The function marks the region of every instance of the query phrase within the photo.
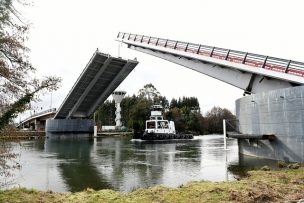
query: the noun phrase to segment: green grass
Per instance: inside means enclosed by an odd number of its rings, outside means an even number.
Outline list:
[[[8,190],[4,190],[0,191],[0,202],[82,202],[115,202],[119,203],[126,202],[138,202],[142,203],[159,202],[232,202],[282,202],[286,201],[304,199],[304,167],[297,169],[283,169],[272,171],[264,171],[260,170],[248,172],[248,176],[238,181],[219,182],[199,181],[191,182],[176,188],[171,188],[158,185],[150,188],[142,189],[138,189],[132,192],[126,193],[118,192],[111,190],[105,190],[95,191],[91,188],[84,191],[75,193],[55,193],[50,191],[46,192],[22,188],[16,188]]]

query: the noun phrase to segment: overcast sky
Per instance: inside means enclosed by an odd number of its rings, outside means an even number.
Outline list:
[[[33,0],[33,5],[21,11],[25,18],[32,24],[27,45],[31,50],[30,57],[33,64],[38,70],[37,76],[56,75],[62,77],[63,81],[60,89],[52,94],[52,107],[59,107],[65,97],[97,48],[102,52],[117,56],[119,44],[115,40],[119,31],[172,39],[267,55],[300,61],[304,61],[304,30],[303,26],[304,12],[304,1],[300,0],[281,1],[277,0],[256,0],[252,1],[238,0],[189,0],[185,1],[155,0],[151,1],[131,0]],[[119,54],[124,58],[137,58],[139,64],[120,86],[119,89],[127,91],[129,95],[136,94],[145,84],[152,83],[165,96],[170,100],[174,97],[191,96],[198,97],[202,111],[205,112],[214,106],[221,106],[234,111],[234,103],[236,99],[242,96],[243,91],[199,73],[161,59],[132,50],[122,46]],[[39,108],[47,109],[51,104],[51,95],[42,96],[43,101],[35,105]]]

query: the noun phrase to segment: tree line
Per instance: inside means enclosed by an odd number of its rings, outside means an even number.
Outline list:
[[[165,119],[174,121],[177,132],[185,132],[197,134],[203,134],[222,133],[223,126],[222,121],[224,119],[235,119],[235,117],[229,109],[218,107],[214,107],[202,115],[198,99],[195,97],[190,97],[174,98],[169,102],[165,96],[162,96],[152,84],[147,84],[141,89],[137,95],[127,96],[121,101],[121,113],[123,125],[129,129],[144,130],[145,128],[145,122],[150,116],[151,106],[154,104],[161,104],[164,108],[164,115]],[[98,126],[100,127],[104,125],[115,125],[115,104],[114,100],[107,100],[95,113],[95,120]]]

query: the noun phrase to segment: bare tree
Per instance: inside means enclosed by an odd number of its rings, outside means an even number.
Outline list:
[[[26,22],[16,8],[16,5],[25,6],[27,5],[27,1],[15,0],[0,0],[0,107],[1,111],[0,120],[0,188],[9,185],[13,179],[10,178],[14,173],[14,169],[17,169],[21,167],[18,161],[18,154],[12,151],[11,143],[7,142],[7,135],[11,132],[9,122],[19,113],[23,111],[27,108],[30,101],[37,99],[40,95],[49,91],[56,90],[61,82],[60,78],[53,76],[47,76],[41,79],[34,78],[35,69],[31,64],[29,60],[29,49],[25,45],[28,35],[29,26]]]
[[[56,90],[61,80],[60,78],[53,76],[47,76],[41,79],[33,78],[36,69],[30,64],[28,55],[30,50],[24,44],[28,37],[29,26],[15,7],[16,4],[23,5],[27,5],[26,1],[12,0],[0,0],[0,107],[4,108],[4,113],[0,118],[0,130],[15,116],[19,113],[25,110],[29,102],[36,98],[37,99],[39,94],[49,91]]]

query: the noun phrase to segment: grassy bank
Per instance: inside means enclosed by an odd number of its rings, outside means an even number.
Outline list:
[[[123,193],[110,190],[105,190],[95,191],[91,189],[75,193],[62,193],[46,192],[27,189],[13,189],[4,191],[0,191],[0,202],[142,202],[140,203],[149,202],[280,202],[304,199],[304,167],[297,169],[283,169],[275,171],[264,171],[260,170],[248,172],[248,176],[238,181],[220,182],[209,182],[205,181],[193,182],[181,186],[177,188],[172,188],[161,186],[157,186],[145,189],[139,189],[133,192],[127,193]]]

